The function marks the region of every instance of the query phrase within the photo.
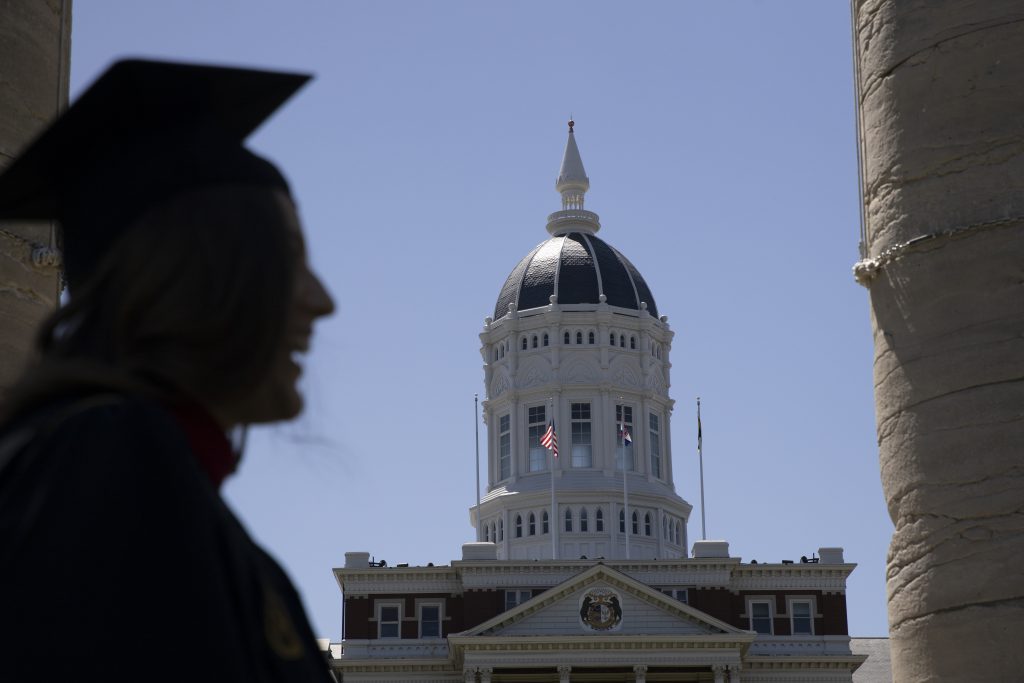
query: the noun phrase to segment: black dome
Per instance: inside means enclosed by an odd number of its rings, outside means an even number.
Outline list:
[[[599,304],[599,294],[605,294],[608,305],[640,311],[640,302],[646,302],[648,312],[653,316],[658,317],[657,309],[652,293],[637,269],[619,252],[593,234],[573,232],[548,239],[537,246],[520,261],[507,278],[495,305],[494,320],[499,319],[508,313],[508,305],[514,302],[519,311],[547,305],[551,295],[557,292],[559,304]]]

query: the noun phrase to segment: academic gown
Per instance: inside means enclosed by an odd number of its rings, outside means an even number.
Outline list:
[[[299,681],[332,682],[323,653],[319,651],[296,591],[279,565],[250,539],[199,464],[179,421],[158,405],[114,394],[60,401],[0,431],[0,681],[246,681]]]

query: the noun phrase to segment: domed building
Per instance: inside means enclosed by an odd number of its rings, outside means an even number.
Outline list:
[[[807,559],[760,564],[731,556],[726,541],[695,541],[688,553],[687,524],[692,507],[675,492],[672,465],[670,375],[673,334],[643,276],[626,257],[599,237],[599,216],[583,207],[589,185],[571,125],[557,184],[563,208],[547,217],[548,238],[528,252],[506,278],[480,336],[486,394],[482,408],[487,430],[487,492],[469,511],[477,540],[463,545],[462,558],[447,566],[389,567],[366,552],[346,552],[344,567],[333,570],[343,594],[343,642],[331,648],[331,668],[339,682],[477,683],[698,681],[708,683],[849,683],[866,656],[851,653],[846,616],[846,579],[856,566],[845,562],[842,548],[824,547]]]
[[[583,208],[589,185],[571,124],[556,188],[562,198],[562,209],[548,216],[548,239],[535,246],[513,269],[498,294],[493,318],[487,318],[481,339],[487,397],[483,405],[488,431],[488,491],[479,508],[470,512],[480,540],[497,543],[498,559],[675,558],[687,556],[686,524],[692,507],[675,493],[672,474],[670,419],[673,402],[669,396],[671,332],[665,315],[659,318],[653,294],[637,268],[617,250],[596,235],[601,228],[598,215]],[[560,446],[557,458],[540,441],[551,424]]]

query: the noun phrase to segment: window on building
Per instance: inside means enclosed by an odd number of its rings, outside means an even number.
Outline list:
[[[626,531],[625,514],[624,510],[620,510],[619,517],[619,533],[625,533]]]
[[[529,515],[528,526],[528,535],[532,536],[536,535],[536,521],[535,514],[531,512]]]
[[[518,538],[522,537],[522,533],[523,529],[522,519],[521,515],[517,514],[515,518],[515,537]]]
[[[668,518],[663,516],[662,538],[668,541],[669,533],[669,525]]]
[[[753,600],[748,603],[749,629],[759,634],[765,634],[769,635],[773,633],[772,626],[771,603],[769,600]]]
[[[675,542],[678,546],[681,542],[681,536],[680,532],[681,526],[680,522],[676,521],[675,526],[675,532],[674,536],[675,538]]]
[[[569,346],[570,342],[570,334],[567,330],[564,334],[564,344]]]
[[[528,433],[529,467],[530,472],[542,471],[547,469],[547,449],[542,446],[540,442],[546,430],[546,405],[528,407]]]
[[[635,510],[632,514],[632,533],[635,535],[639,535],[639,521],[638,514]]]
[[[632,442],[633,428],[633,413],[631,405],[616,405],[616,411],[615,415],[617,436],[616,469],[621,471],[625,465],[627,471],[635,471],[634,451]],[[630,435],[627,441],[626,435]]]
[[[588,344],[592,344],[591,345],[595,343],[595,333],[591,330],[588,334]]]
[[[542,514],[542,534],[549,534],[549,513],[545,510]]]
[[[615,334],[610,332],[609,337],[609,345],[614,346],[615,344]]]
[[[523,351],[527,350],[528,344],[527,338],[524,336],[522,339],[521,347]]]
[[[577,331],[576,334],[576,344],[582,344],[583,342],[583,338],[582,333],[581,331]]]
[[[573,532],[573,517],[571,509],[566,508],[564,518],[564,530],[567,532]]]
[[[591,411],[591,403],[571,403],[571,467],[576,468],[587,468],[592,467]]]
[[[650,513],[645,513],[644,520],[644,536],[652,536],[652,522]]]
[[[400,627],[401,607],[401,603],[378,603],[378,638],[400,638]]]
[[[581,508],[579,514],[580,523],[579,528],[580,532],[585,532],[589,531],[588,526],[589,522],[587,508]]]
[[[544,333],[543,336],[543,346],[545,347],[549,346],[549,337],[548,333]]]
[[[503,519],[499,519],[498,524],[497,540],[500,542],[503,541],[504,537]]]
[[[532,338],[532,348],[538,348],[538,338],[535,334]]]
[[[635,351],[636,347],[636,340],[635,336],[631,336],[630,339],[630,349]]]
[[[662,470],[660,440],[660,420],[658,415],[651,413],[649,416],[649,440],[650,462],[651,472],[654,477],[662,478]]]
[[[601,508],[597,508],[595,514],[595,531],[600,532],[604,532],[604,526],[603,511]]]
[[[688,588],[664,588],[660,590],[665,594],[681,602],[688,604]]]
[[[497,542],[497,537],[496,526],[493,522],[490,526],[490,542]]]
[[[440,604],[419,604],[419,638],[440,638],[442,634],[441,629],[441,611],[442,609]]]
[[[502,480],[509,478],[511,475],[511,438],[510,415],[501,415],[499,422],[499,475]]]
[[[529,590],[505,590],[505,607],[506,611],[511,609],[531,599],[533,593]]]
[[[490,525],[484,525],[484,539],[482,539],[486,542],[491,542],[492,540],[490,530]]]
[[[625,347],[625,339],[624,335],[620,335],[619,338],[619,346],[623,348]]]
[[[791,633],[794,635],[813,635],[813,604],[811,600],[802,599],[798,600],[791,600],[789,604],[789,609],[791,624]]]

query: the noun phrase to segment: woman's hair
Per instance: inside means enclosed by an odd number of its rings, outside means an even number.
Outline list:
[[[240,398],[260,384],[283,343],[296,262],[288,235],[285,193],[264,187],[217,186],[185,192],[148,211],[119,238],[77,292],[43,326],[37,339],[40,357],[11,391],[3,411],[7,418],[55,395],[87,389],[81,385],[99,385],[115,391],[131,391],[168,401],[185,400],[209,403]]]

